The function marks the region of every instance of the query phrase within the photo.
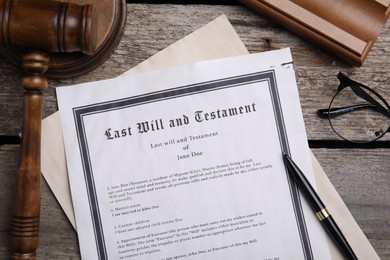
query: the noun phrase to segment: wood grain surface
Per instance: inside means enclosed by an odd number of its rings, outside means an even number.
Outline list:
[[[240,5],[201,5],[143,4],[127,4],[128,19],[125,32],[121,43],[109,60],[93,72],[79,77],[59,80],[49,80],[49,86],[45,91],[44,118],[57,110],[55,87],[116,77],[144,60],[224,13],[230,21],[245,45],[251,53],[287,47],[291,48],[308,137],[311,142],[326,142],[338,140],[326,120],[320,119],[316,116],[316,109],[327,107],[338,85],[337,74],[341,69],[353,78],[374,88],[390,102],[390,21],[386,24],[363,66],[359,68],[350,66],[315,46]],[[390,151],[389,147],[390,133],[379,145],[385,148],[367,149],[359,149],[317,148],[312,150],[368,238],[382,259],[390,259]],[[42,195],[40,241],[38,252],[38,259],[79,259],[77,236],[62,211],[46,183],[42,180]],[[2,143],[7,143],[7,137],[17,136],[21,130],[23,89],[20,85],[21,71],[9,63],[4,57],[0,56],[0,136]],[[2,144],[0,148],[0,259],[9,259],[9,248],[11,204],[19,151],[19,144]],[[343,146],[343,142],[335,144]]]
[[[295,67],[300,96],[309,140],[331,140],[336,138],[326,120],[320,119],[316,116],[316,109],[327,107],[338,85],[337,74],[341,69],[354,79],[371,86],[390,101],[390,94],[388,90],[390,83],[390,22],[386,24],[366,61],[362,67],[353,67],[335,58],[317,47],[256,14],[243,6],[169,5],[128,4],[128,19],[125,33],[120,45],[110,59],[99,68],[92,72],[76,78],[61,80],[51,80],[45,94],[44,118],[57,110],[54,87],[96,80],[105,79],[117,76],[154,54],[202,26],[220,15],[225,13],[246,46],[251,53],[287,47],[291,47]],[[19,69],[12,66],[5,58],[0,57],[0,73],[1,77],[0,96],[0,135],[16,135],[21,131],[22,90],[19,84],[21,73]],[[390,140],[389,136],[385,139]]]

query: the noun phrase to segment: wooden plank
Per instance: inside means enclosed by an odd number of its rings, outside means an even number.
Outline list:
[[[390,176],[390,164],[388,160],[390,149],[374,149],[370,150],[354,149],[313,149],[313,152],[322,166],[327,175],[346,204],[359,225],[368,238],[381,259],[390,259]]]
[[[390,258],[390,174],[390,163],[382,163],[388,159],[389,149],[374,149],[370,150],[354,149],[313,149],[314,153],[333,184],[349,208],[351,212],[381,258],[385,260]],[[41,185],[42,189],[41,223],[40,232],[40,242],[38,252],[39,259],[79,259],[77,236],[44,180]],[[0,149],[0,195],[0,259],[8,259],[10,228],[11,200],[18,158],[19,149],[18,145],[2,145]]]
[[[119,46],[109,60],[96,70],[80,77],[60,80],[50,80],[50,86],[45,92],[45,98],[44,117],[56,111],[57,107],[54,88],[58,86],[68,85],[95,80],[105,79],[117,76],[159,51],[192,32],[223,13],[225,13],[251,53],[287,47],[291,47],[294,61],[303,111],[309,139],[314,140],[328,140],[337,139],[326,120],[320,119],[316,116],[316,110],[327,106],[336,89],[338,82],[336,75],[341,70],[347,72],[355,79],[372,86],[390,101],[390,93],[387,89],[390,83],[390,21],[386,25],[369,55],[364,65],[360,68],[349,66],[311,44],[242,6],[171,5],[145,4],[128,4],[128,17],[126,30]],[[0,88],[0,135],[16,135],[20,132],[22,97],[23,91],[19,85],[20,71],[8,63],[4,58],[0,58],[0,74],[3,78]]]

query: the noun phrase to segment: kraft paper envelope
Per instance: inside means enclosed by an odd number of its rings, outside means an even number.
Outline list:
[[[191,34],[187,36],[146,60],[122,75],[128,75],[171,66],[209,59],[213,59],[239,55],[248,54],[248,52],[224,14],[213,21]],[[72,205],[70,190],[66,166],[65,154],[59,113],[57,112],[43,120],[42,125],[42,154],[41,161],[42,173],[64,211],[74,228],[76,228]],[[340,226],[359,259],[379,259],[375,251],[361,230],[346,206],[329,180],[313,154],[312,159],[318,193],[322,198],[336,221]],[[343,259],[338,250],[331,240],[329,243],[332,255],[332,259]]]

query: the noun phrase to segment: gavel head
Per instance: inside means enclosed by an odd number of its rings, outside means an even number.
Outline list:
[[[49,53],[62,53],[79,52],[90,55],[94,53],[97,48],[97,21],[96,23],[97,16],[92,5],[79,5],[57,2],[49,0],[0,0],[0,48],[14,49],[20,51],[43,51]]]

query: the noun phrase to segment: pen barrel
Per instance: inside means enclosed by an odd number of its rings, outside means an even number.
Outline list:
[[[283,157],[283,158],[290,174],[293,178],[299,189],[304,195],[315,212],[319,212],[323,210],[325,207],[324,203],[322,201],[306,177],[296,164],[292,161],[290,157],[286,156]]]
[[[339,248],[349,260],[356,260],[357,258],[345,237],[331,215],[328,212],[324,204],[321,200],[308,180],[303,173],[290,157],[284,154],[283,159],[290,175],[295,181],[297,185],[302,192],[304,194],[310,205],[315,211],[318,218],[322,223]]]
[[[336,223],[331,215],[330,215],[322,220],[321,221],[322,223],[328,232],[330,236],[334,239],[335,243],[344,254],[345,257],[349,260],[356,260],[358,259],[352,249],[342,232]]]

